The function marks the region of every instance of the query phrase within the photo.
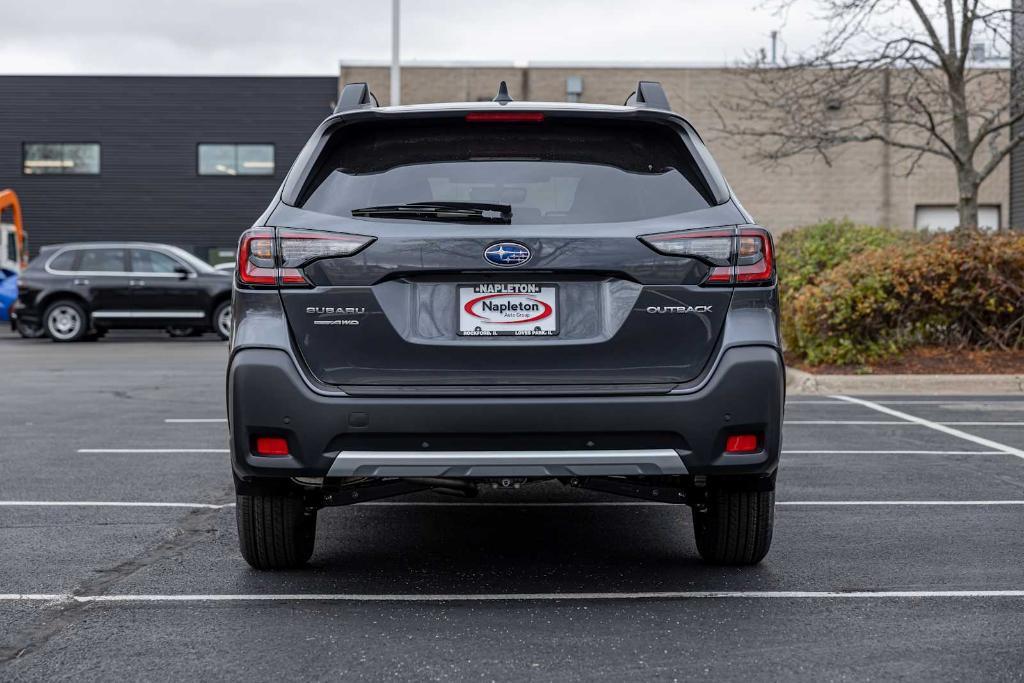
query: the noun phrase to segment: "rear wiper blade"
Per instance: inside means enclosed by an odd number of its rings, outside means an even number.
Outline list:
[[[453,201],[441,201],[439,202],[415,202],[403,204],[374,206],[361,208],[352,210],[351,215],[357,217],[388,218],[445,221],[489,222],[511,224],[512,212],[511,206],[507,204]]]

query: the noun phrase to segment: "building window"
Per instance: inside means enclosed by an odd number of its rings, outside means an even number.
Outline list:
[[[915,228],[936,231],[951,231],[959,225],[959,215],[956,205],[917,205],[915,209]],[[978,222],[980,228],[990,230],[1000,230],[1000,205],[979,205]]]
[[[274,159],[275,149],[273,144],[211,144],[201,143],[198,147],[198,175],[226,175],[230,176],[247,175],[269,176],[274,174]]]
[[[96,143],[25,143],[23,147],[23,174],[49,174],[99,175],[100,171],[100,145]]]
[[[570,76],[566,78],[566,101],[572,103],[579,102],[583,92],[583,79],[579,76]]]

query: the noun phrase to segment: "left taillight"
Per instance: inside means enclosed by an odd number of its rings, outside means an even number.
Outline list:
[[[689,230],[641,236],[640,240],[658,253],[698,259],[712,266],[703,285],[758,285],[771,284],[775,278],[773,244],[770,233],[766,229],[757,226],[751,227]]]
[[[250,285],[277,285],[277,277],[274,231],[269,228],[253,228],[242,234],[239,244],[235,270],[240,283]]]
[[[255,286],[310,286],[302,270],[306,266],[319,259],[351,256],[375,241],[373,237],[312,230],[285,228],[254,228],[245,232],[240,238],[236,263],[236,272],[239,284]]]

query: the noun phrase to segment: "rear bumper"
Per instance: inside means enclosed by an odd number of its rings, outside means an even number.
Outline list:
[[[42,325],[42,312],[36,308],[28,305],[21,299],[16,299],[12,305],[10,311],[11,319],[12,323],[18,320],[28,324],[38,325]]]
[[[231,359],[228,372],[228,406],[233,467],[238,480],[252,483],[264,478],[333,477],[451,476],[455,477],[768,474],[776,470],[780,448],[785,373],[778,351],[769,345],[728,348],[706,382],[691,392],[651,395],[567,396],[498,396],[380,397],[325,395],[307,383],[286,351],[252,348],[238,350]],[[752,432],[763,435],[759,452],[728,455],[722,454],[729,434]],[[267,457],[253,454],[256,436],[280,436],[288,440],[290,455]]]

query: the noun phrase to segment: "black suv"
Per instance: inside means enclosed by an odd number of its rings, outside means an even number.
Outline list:
[[[335,113],[323,122],[300,153],[277,196],[239,243],[227,391],[241,552],[250,565],[262,569],[296,567],[312,556],[318,509],[425,490],[472,496],[480,485],[512,489],[541,480],[692,507],[697,549],[708,562],[750,565],[763,559],[771,542],[784,396],[772,238],[740,206],[694,127],[670,109],[660,84],[642,81],[624,106],[511,102],[503,83],[494,102],[380,108],[364,83],[345,86]]]
[[[19,321],[31,327],[38,326],[54,341],[68,342],[94,338],[113,328],[159,328],[182,334],[212,331],[227,340],[231,330],[231,277],[182,249],[169,245],[138,242],[67,243],[45,247],[19,276],[18,298],[11,312]]]

